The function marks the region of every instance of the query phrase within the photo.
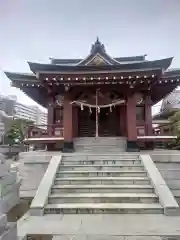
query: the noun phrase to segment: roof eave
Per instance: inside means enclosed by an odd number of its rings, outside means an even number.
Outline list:
[[[39,72],[60,72],[65,71],[69,72],[76,71],[82,71],[87,70],[85,71],[109,70],[118,70],[122,71],[129,70],[137,70],[137,71],[141,69],[156,69],[158,68],[163,70],[164,71],[170,66],[173,58],[165,58],[167,59],[163,59],[154,61],[148,61],[140,63],[119,64],[113,65],[97,65],[93,66],[89,65],[87,66],[81,65],[71,66],[67,66],[48,64],[43,64],[28,62],[30,68],[32,72],[33,72],[36,74]]]
[[[26,81],[30,80],[28,81],[38,82],[38,81],[35,75],[34,74],[26,73],[10,72],[4,71],[6,72],[4,72],[7,77],[8,78],[12,81],[20,81],[20,80],[22,81]]]

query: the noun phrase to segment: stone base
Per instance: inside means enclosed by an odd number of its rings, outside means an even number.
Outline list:
[[[150,142],[146,142],[145,145],[145,150],[154,150],[154,142],[152,141],[148,141]]]
[[[47,146],[47,150],[50,151],[54,151],[55,149],[55,144],[53,143],[48,143]]]
[[[74,152],[74,146],[73,142],[64,142],[63,152]]]
[[[126,148],[127,152],[139,152],[140,150],[138,146],[136,141],[131,141],[127,140],[127,150]]]

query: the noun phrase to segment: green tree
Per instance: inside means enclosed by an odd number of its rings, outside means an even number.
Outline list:
[[[173,132],[174,134],[180,136],[180,111],[175,112],[170,118],[169,118]]]
[[[171,116],[169,118],[172,131],[173,135],[177,136],[177,138],[172,141],[171,144],[168,145],[172,148],[180,149],[180,111],[178,111],[176,112]]]
[[[7,141],[7,143],[11,146],[15,145],[13,144],[18,144],[22,145],[25,137],[26,135],[27,127],[34,124],[33,123],[33,122],[28,120],[20,119],[13,119],[9,125],[6,135]]]

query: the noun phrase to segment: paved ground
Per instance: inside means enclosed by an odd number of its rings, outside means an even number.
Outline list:
[[[151,236],[109,236],[111,237],[107,236],[101,235],[103,236],[91,235],[76,235],[76,237],[72,238],[74,237],[69,235],[67,236],[54,236],[53,240],[85,240],[179,240],[178,238],[170,237]]]
[[[133,215],[129,214],[125,215],[80,215],[81,214],[73,215],[47,215],[42,217],[30,216],[27,213],[23,218],[18,221],[18,236],[22,236],[26,234],[38,234],[57,235],[61,235],[65,236],[66,240],[70,240],[74,239],[81,240],[87,239],[87,236],[91,236],[93,240],[110,239],[114,240],[121,239],[120,236],[162,236],[164,238],[156,238],[159,239],[164,239],[165,236],[173,237],[172,239],[176,239],[180,240],[180,217],[160,215]],[[131,238],[134,239],[140,239],[147,240],[150,238]]]

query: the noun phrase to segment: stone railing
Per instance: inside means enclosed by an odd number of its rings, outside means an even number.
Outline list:
[[[54,183],[54,180],[56,176],[56,173],[60,165],[62,156],[52,156],[51,160],[45,173],[41,181],[35,196],[32,202],[30,209],[30,214],[34,216],[42,216],[44,211],[44,208],[48,201],[49,193],[50,195],[51,188]]]
[[[164,150],[150,151],[149,153],[151,157],[156,165],[162,176],[166,182],[168,186],[172,192],[179,204],[180,202],[180,151],[178,150],[166,150],[162,149]]]
[[[164,214],[169,215],[174,215],[179,214],[179,207],[174,197],[160,173],[150,156],[151,155],[143,154],[145,155],[140,155],[140,158],[147,172],[149,178],[151,182],[154,187],[155,191],[159,198],[159,200],[164,209]]]

